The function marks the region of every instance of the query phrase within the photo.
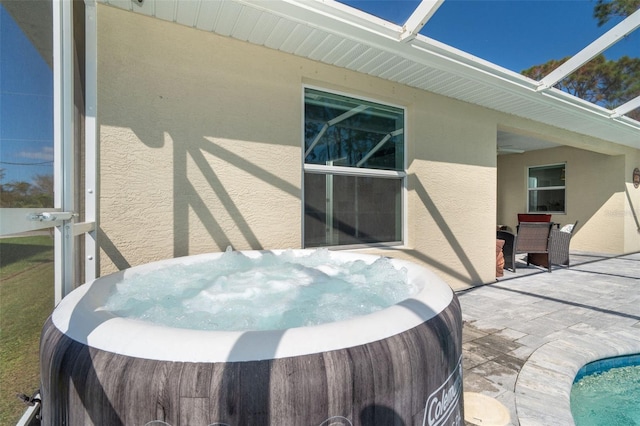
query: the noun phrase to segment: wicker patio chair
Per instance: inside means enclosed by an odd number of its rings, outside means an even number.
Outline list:
[[[539,259],[547,265],[548,272],[551,272],[551,267],[549,247],[549,242],[551,230],[554,225],[552,222],[522,222],[518,224],[517,230],[515,254],[520,253],[527,253],[527,265],[529,265],[533,257]],[[515,273],[515,262],[514,262],[513,269]]]
[[[549,259],[551,264],[569,267],[570,263],[569,252],[570,241],[577,227],[578,221],[576,221],[572,226],[564,227],[560,229],[554,229],[551,231],[549,245]]]

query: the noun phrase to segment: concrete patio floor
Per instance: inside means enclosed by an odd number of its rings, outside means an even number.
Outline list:
[[[490,418],[482,414],[482,407],[465,406],[465,421],[467,425],[484,425],[561,426],[574,424],[570,411],[570,393],[574,376],[583,365],[602,358],[640,353],[640,253],[616,257],[584,253],[571,253],[571,268],[554,267],[551,274],[540,268],[526,265],[521,257],[517,263],[517,273],[506,271],[497,282],[457,292],[461,303],[464,323],[463,342],[464,392],[475,393],[498,400],[510,415],[510,421],[491,423]]]

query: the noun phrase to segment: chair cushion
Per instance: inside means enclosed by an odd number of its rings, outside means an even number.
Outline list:
[[[572,233],[574,226],[574,224],[568,224],[564,226],[560,229],[561,232]]]
[[[523,213],[519,213],[517,214],[518,220],[518,222],[550,222],[553,215],[549,214],[545,214],[531,213],[527,214]]]

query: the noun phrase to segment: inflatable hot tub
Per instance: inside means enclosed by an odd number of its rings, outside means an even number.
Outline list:
[[[107,299],[121,282],[131,276],[161,269],[217,261],[223,252],[173,259],[144,265],[99,278],[74,290],[56,308],[44,326],[41,339],[41,371],[42,425],[144,425],[149,424],[190,425],[425,425],[434,426],[463,424],[461,345],[462,324],[460,306],[453,291],[429,270],[410,262],[391,260],[394,267],[406,271],[407,281],[420,290],[416,294],[382,310],[344,320],[316,325],[274,330],[201,330],[172,327],[138,319],[121,317],[103,308]],[[344,252],[330,252],[331,258],[346,262],[358,259],[370,264],[380,257]],[[249,251],[240,253],[253,258],[276,252]],[[306,256],[308,250],[293,250],[294,256]]]

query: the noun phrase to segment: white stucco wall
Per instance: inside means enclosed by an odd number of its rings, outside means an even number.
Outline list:
[[[634,156],[632,150],[624,150],[627,154],[613,155],[603,154],[570,147],[561,147],[518,154],[498,156],[498,222],[514,228],[517,223],[517,212],[526,213],[527,203],[527,184],[526,179],[528,167],[566,162],[566,214],[553,214],[552,221],[563,224],[579,222],[579,226],[571,242],[571,250],[588,252],[618,254],[637,251],[640,240],[631,203],[634,197],[633,191],[627,189],[633,172],[626,166]]]
[[[495,230],[497,210],[496,130],[501,124],[531,126],[529,122],[412,88],[179,25],[135,14],[98,4],[98,109],[100,152],[100,176],[99,237],[101,274],[159,259],[219,250],[231,245],[236,249],[300,248],[302,243],[302,96],[304,84],[407,107],[407,235],[405,247],[363,250],[413,260],[431,267],[455,289],[495,280]],[[545,126],[536,126],[536,130],[545,132]]]
[[[299,142],[301,117],[299,75],[287,75],[289,67],[281,66],[264,49],[238,50],[243,43],[221,43],[224,39],[186,28],[101,6],[98,10],[100,165],[101,179],[100,224],[102,240],[101,272],[108,271],[153,260],[207,251],[223,250],[229,245],[242,249],[300,247],[300,188],[301,176]]]

